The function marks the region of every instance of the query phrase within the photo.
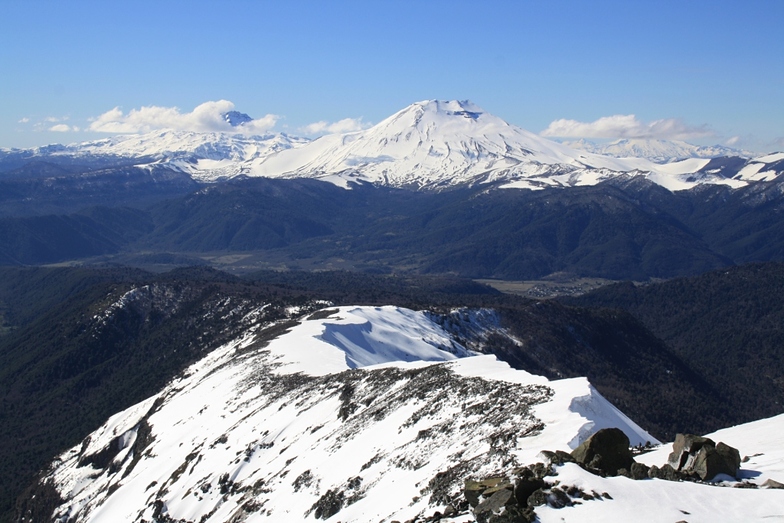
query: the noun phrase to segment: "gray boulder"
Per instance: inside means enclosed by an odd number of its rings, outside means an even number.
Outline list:
[[[668,458],[668,464],[678,471],[691,469],[697,454],[703,446],[707,445],[711,447],[715,447],[715,443],[711,439],[696,435],[678,433],[673,444],[673,449]]]
[[[694,475],[705,481],[710,481],[720,474],[737,477],[741,461],[740,455],[738,450],[721,442],[717,444],[711,439],[689,434],[677,434],[673,447],[673,451],[669,456],[668,463],[674,470],[686,475]]]
[[[574,450],[571,455],[577,463],[590,470],[597,471],[603,475],[610,476],[617,476],[620,469],[630,470],[634,462],[630,448],[630,442],[627,436],[618,427],[599,430]]]

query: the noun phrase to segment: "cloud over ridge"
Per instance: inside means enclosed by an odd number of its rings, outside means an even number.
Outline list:
[[[129,134],[142,133],[166,129],[185,131],[206,132],[261,133],[271,130],[280,117],[270,114],[234,127],[222,115],[234,109],[234,104],[228,100],[207,101],[195,107],[191,112],[182,113],[178,107],[144,106],[138,109],[132,109],[126,114],[117,106],[92,120],[89,127],[91,131],[107,133],[125,133]]]
[[[544,130],[540,134],[547,137],[579,138],[628,139],[650,139],[687,140],[714,136],[716,134],[706,126],[691,126],[676,118],[670,118],[644,122],[638,119],[634,114],[629,115],[617,115],[602,117],[592,122],[584,122],[568,119],[559,119],[554,121]]]
[[[324,134],[343,133],[363,130],[371,126],[370,125],[362,121],[362,117],[358,118],[345,118],[336,122],[330,123],[326,121],[318,121],[305,126],[300,129],[304,133],[312,135],[317,134]]]

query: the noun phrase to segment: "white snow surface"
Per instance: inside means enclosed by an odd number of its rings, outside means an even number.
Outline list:
[[[432,497],[431,479],[458,466],[446,490],[457,494],[466,476],[479,477],[537,461],[541,449],[569,451],[599,427],[618,426],[635,442],[656,441],[605,400],[584,378],[553,381],[513,369],[489,355],[473,356],[423,313],[395,307],[343,307],[322,311],[287,327],[287,331],[270,340],[266,331],[250,332],[216,350],[190,368],[158,394],[112,417],[86,440],[58,457],[48,475],[65,501],[55,512],[59,520],[104,522],[153,520],[156,513],[180,521],[313,521],[318,513],[317,500],[341,491],[345,499],[341,510],[325,520],[332,522],[404,521],[445,507]],[[99,469],[95,456],[112,448],[117,452]]]
[[[345,307],[327,310],[334,310],[327,321],[307,321],[297,328],[297,332],[273,341],[267,348],[279,366],[277,373],[302,372],[309,375],[319,376],[351,369],[392,362],[423,361],[444,361],[474,355],[463,347],[454,342],[442,328],[428,319],[424,312],[392,307],[371,308],[365,307]]]

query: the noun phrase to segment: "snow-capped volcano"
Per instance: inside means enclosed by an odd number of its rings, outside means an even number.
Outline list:
[[[607,178],[631,172],[653,174],[657,183],[681,189],[679,176],[698,171],[709,162],[705,159],[692,159],[662,166],[643,158],[618,158],[581,151],[547,139],[506,122],[468,101],[447,101],[429,100],[413,104],[367,130],[323,137],[295,150],[284,151],[249,162],[248,175],[275,177],[320,177],[339,183],[354,180],[401,187],[435,188],[495,181],[515,183],[517,187],[533,188],[554,185],[576,185],[593,184]]]
[[[565,164],[583,167],[571,149],[508,124],[468,101],[442,101],[432,100],[413,104],[365,131],[322,137],[293,154],[279,154],[253,162],[251,174],[263,176],[321,176],[333,174],[352,174],[366,180],[394,185],[450,185],[475,181],[490,171],[511,169],[525,163]]]

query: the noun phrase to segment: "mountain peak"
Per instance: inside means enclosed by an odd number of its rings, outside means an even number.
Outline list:
[[[484,112],[481,108],[469,100],[437,100],[433,99],[414,103],[406,109],[421,107],[424,111],[442,114],[450,116],[463,116],[471,119],[475,119]]]
[[[487,114],[484,110],[469,100],[436,100],[434,99],[417,102],[412,104],[393,115],[385,121],[399,121],[402,116],[413,115],[417,124],[423,119],[430,121],[434,121],[440,125],[457,117],[468,120],[469,126],[471,121],[477,121],[483,116],[493,116]]]
[[[227,111],[229,112],[222,113],[221,117],[233,127],[236,127],[246,123],[250,122],[254,119],[247,114],[237,111]]]

